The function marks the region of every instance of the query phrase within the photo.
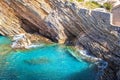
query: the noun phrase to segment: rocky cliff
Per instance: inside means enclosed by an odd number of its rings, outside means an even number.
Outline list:
[[[101,78],[101,80],[120,80],[120,40],[119,33],[120,28],[116,26],[112,26],[110,23],[110,14],[96,11],[91,11],[84,9],[80,9],[73,3],[68,2],[70,1],[56,0],[0,0],[0,33],[1,35],[12,36],[23,33],[28,35],[36,34],[36,33],[45,37],[55,42],[64,43],[74,45],[81,47],[81,46],[86,49],[92,54],[97,57],[103,58],[105,60],[109,63],[108,67],[105,71],[104,75]],[[32,39],[31,37],[30,40]]]

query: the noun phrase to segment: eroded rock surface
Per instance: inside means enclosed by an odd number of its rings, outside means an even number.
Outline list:
[[[116,26],[112,26],[110,23],[110,15],[111,14],[102,12],[94,11],[90,12],[89,10],[84,9],[80,9],[73,3],[68,2],[70,1],[56,0],[1,0],[0,3],[0,34],[3,35],[9,36],[24,33],[26,34],[31,33],[31,34],[36,33],[46,37],[50,39],[55,42],[70,44],[72,44],[82,46],[94,55],[99,58],[103,58],[105,60],[109,63],[108,67],[105,72],[101,79],[102,80],[119,80],[119,76],[120,58],[120,37],[119,31],[120,33],[120,28]]]

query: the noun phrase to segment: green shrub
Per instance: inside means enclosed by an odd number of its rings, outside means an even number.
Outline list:
[[[79,2],[84,2],[84,0],[76,0]]]
[[[90,1],[85,3],[85,7],[89,8],[90,9],[100,8],[102,6],[100,4],[94,1]]]
[[[84,2],[84,0],[70,0],[70,2],[78,1],[79,2]]]
[[[70,0],[70,2],[73,2],[75,0]]]
[[[96,5],[99,6],[100,6],[100,4],[94,1],[91,2],[91,3]]]
[[[107,10],[111,11],[112,7],[113,7],[112,3],[108,2],[107,2],[103,4],[104,8],[108,9]]]

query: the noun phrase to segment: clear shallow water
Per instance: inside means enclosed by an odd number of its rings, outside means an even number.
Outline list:
[[[75,58],[68,52],[64,46],[58,45],[51,46],[53,45],[49,46],[47,46],[42,48],[38,48],[24,51],[17,51],[11,50],[5,54],[0,54],[0,80],[95,80],[95,77],[97,72],[95,71],[95,67],[93,64],[83,61],[84,60],[79,61]],[[4,44],[4,41],[3,39],[1,42],[1,38],[0,38],[0,48],[2,48],[4,47],[1,47],[2,43],[3,40],[3,42]],[[5,49],[8,50],[9,50],[9,48]],[[4,39],[8,40],[5,38],[4,38]],[[9,43],[10,42],[6,43],[9,44]]]

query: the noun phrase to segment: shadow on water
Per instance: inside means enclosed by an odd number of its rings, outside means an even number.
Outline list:
[[[66,77],[65,78],[65,79],[70,80],[97,80],[95,78],[97,77],[94,77],[98,75],[96,75],[97,71],[92,72],[94,71],[90,69],[92,68],[96,68],[93,66],[92,66],[88,68],[79,72],[75,72]]]

